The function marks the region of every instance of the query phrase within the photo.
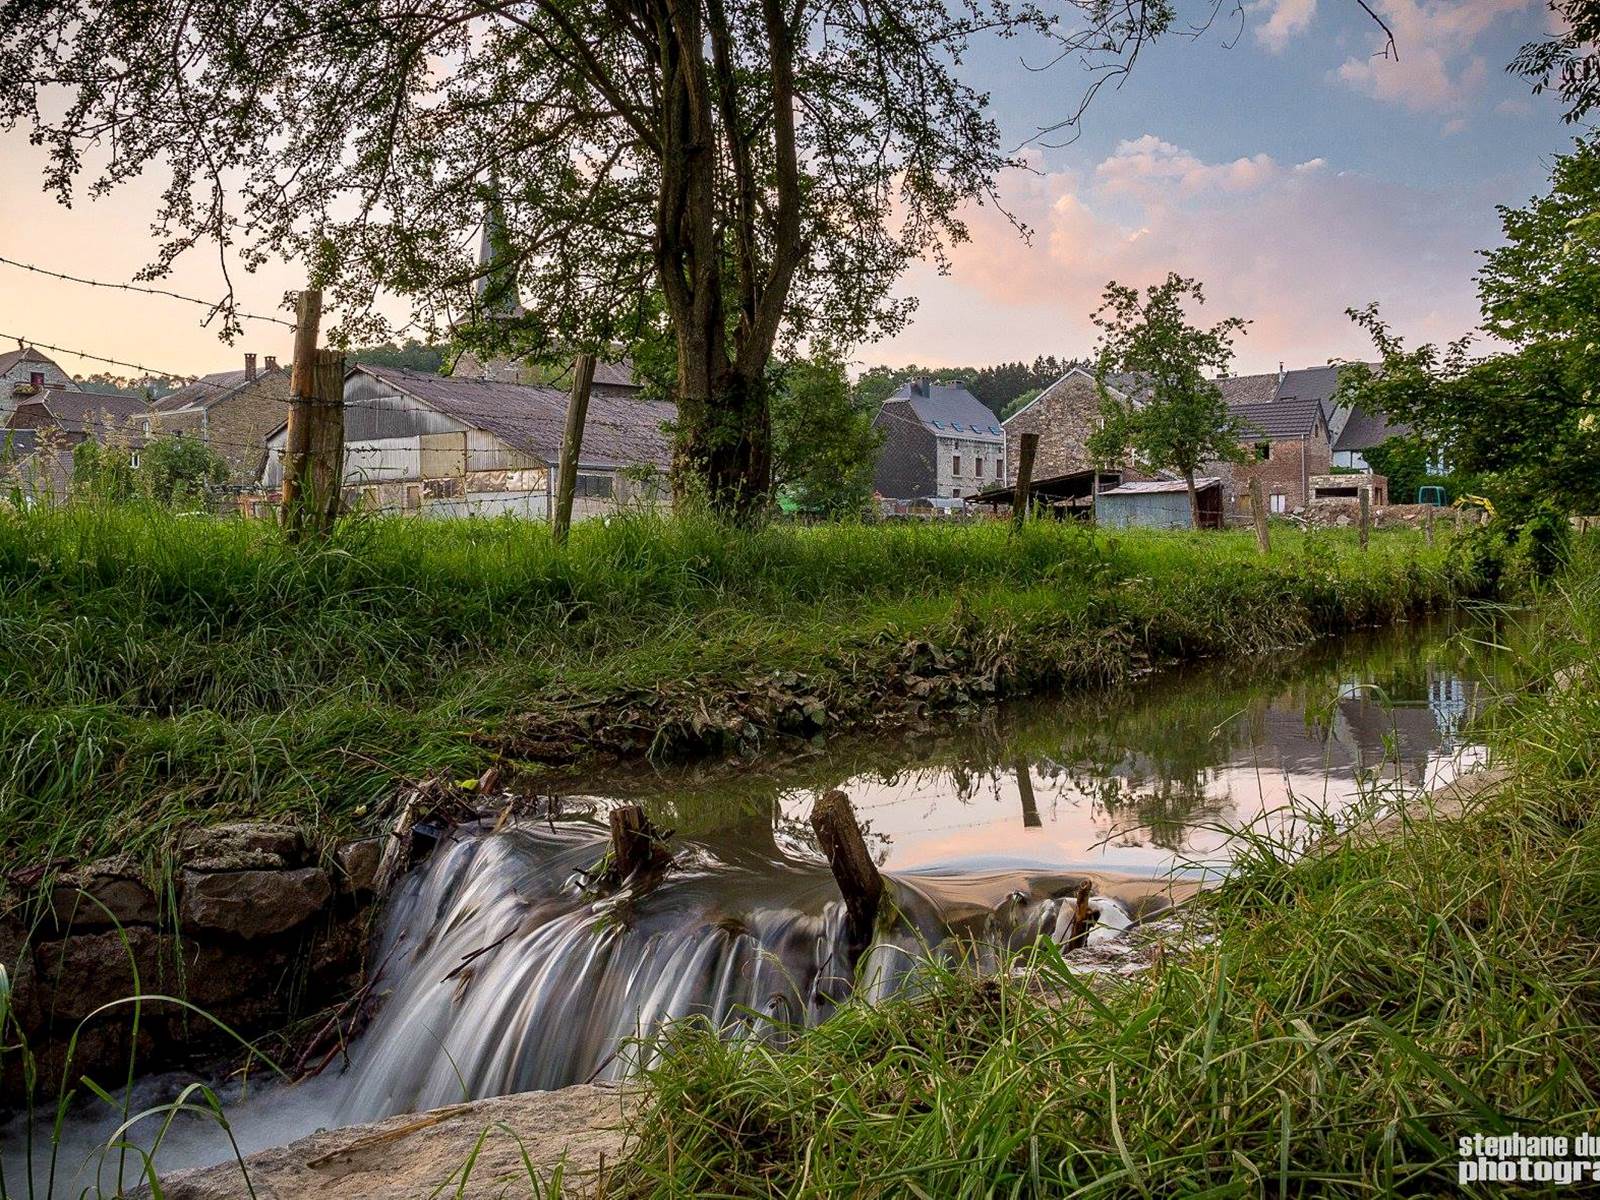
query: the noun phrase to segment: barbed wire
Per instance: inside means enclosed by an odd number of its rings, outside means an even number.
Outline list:
[[[168,290],[127,283],[96,280],[56,271],[36,265],[0,256],[0,263],[37,274],[89,286],[171,298],[207,308],[213,316],[228,307],[225,301],[209,301]],[[280,317],[257,314],[234,308],[230,310],[233,317],[273,323],[294,330],[297,323]]]

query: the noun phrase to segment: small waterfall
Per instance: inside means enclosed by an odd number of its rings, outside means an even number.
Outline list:
[[[744,865],[692,859],[642,895],[622,893],[598,901],[583,889],[587,871],[600,858],[605,842],[594,827],[563,825],[462,832],[403,882],[391,902],[375,960],[383,1002],[371,1026],[356,1044],[336,1119],[345,1124],[487,1096],[624,1076],[637,1069],[638,1041],[676,1020],[703,1019],[725,1036],[781,1039],[795,1028],[822,1020],[856,987],[879,999],[905,986],[926,953],[977,955],[979,969],[993,964],[995,946],[1025,942],[1063,921],[1062,902],[1013,891],[997,904],[942,896],[938,879],[890,876],[895,910],[853,974],[845,945],[844,912],[824,866],[788,859]],[[1099,937],[1131,920],[1116,902],[1098,898]]]

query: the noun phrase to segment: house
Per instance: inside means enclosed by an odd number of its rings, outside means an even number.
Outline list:
[[[1190,529],[1194,527],[1187,483],[1182,480],[1146,480],[1127,482],[1097,493],[1094,499],[1096,523],[1112,528],[1130,528]],[[1196,497],[1201,528],[1220,528],[1223,523],[1223,480],[1213,476],[1199,476],[1195,478]]]
[[[23,344],[16,349],[0,353],[0,422],[9,426],[9,419],[19,403],[42,397],[46,389],[70,392],[80,391],[78,385],[54,360],[35,348]]]
[[[1006,437],[996,416],[959,383],[937,383],[918,378],[903,385],[883,402],[872,426],[883,431],[884,439],[874,477],[874,489],[880,497],[895,501],[963,499],[1006,477]]]
[[[344,484],[348,506],[438,516],[515,514],[544,520],[549,515],[564,432],[568,392],[551,387],[431,374],[359,363],[347,371],[344,395]],[[674,404],[592,393],[578,466],[574,519],[607,513],[629,504],[664,504],[664,480],[671,464],[671,441],[664,427],[677,417]],[[286,426],[270,434],[260,482],[272,491],[282,487]]]
[[[1022,433],[1036,433],[1039,437],[1032,472],[1034,481],[1074,475],[1100,466],[1085,449],[1088,438],[1101,426],[1101,396],[1094,373],[1087,369],[1075,366],[1002,423],[1006,439],[1006,483],[1015,484]],[[1115,375],[1107,380],[1107,391],[1117,400],[1137,403],[1139,388],[1135,379]]]
[[[1243,463],[1219,463],[1205,468],[1223,480],[1223,501],[1228,512],[1249,513],[1251,480],[1259,479],[1270,513],[1285,513],[1303,507],[1311,496],[1311,477],[1328,474],[1331,449],[1327,420],[1320,400],[1287,398],[1229,406],[1247,436],[1244,447],[1248,456]]]
[[[180,435],[198,438],[229,463],[230,483],[243,484],[256,481],[264,465],[267,437],[287,420],[291,374],[269,355],[258,370],[256,353],[245,353],[242,369],[206,375],[151,403],[141,422],[148,435]]]

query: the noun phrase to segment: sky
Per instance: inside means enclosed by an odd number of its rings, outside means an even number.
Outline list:
[[[1108,279],[1143,286],[1175,270],[1203,281],[1208,302],[1200,317],[1245,316],[1252,324],[1238,346],[1237,371],[1262,371],[1372,355],[1344,310],[1374,301],[1407,340],[1450,340],[1475,328],[1478,252],[1498,241],[1497,204],[1520,205],[1542,190],[1553,160],[1574,138],[1553,97],[1538,97],[1504,69],[1520,45],[1554,28],[1544,0],[1371,0],[1395,32],[1399,60],[1378,56],[1384,36],[1354,0],[1245,0],[1242,14],[1224,3],[1215,24],[1197,36],[1171,36],[1148,52],[1122,87],[1099,93],[1074,139],[1039,134],[1075,107],[1085,79],[1070,63],[1039,72],[1015,42],[979,46],[967,61],[967,78],[989,93],[1003,134],[1027,164],[999,180],[1000,202],[1031,231],[1026,241],[993,205],[968,212],[972,240],[956,249],[947,275],[919,263],[901,284],[919,307],[906,329],[856,351],[857,365],[918,363],[936,368],[1093,353],[1090,316]],[[200,323],[199,307],[46,279],[0,263],[0,349],[19,336],[181,374],[233,368],[247,350],[289,359],[289,331],[257,321],[230,347]],[[0,137],[0,256],[104,280],[130,280],[154,252],[149,233],[160,181],[149,177],[67,210],[41,190],[45,155],[15,130]],[[235,279],[242,308],[269,315],[302,279],[293,267],[275,264]],[[204,298],[222,294],[217,254],[196,252],[159,285]],[[73,373],[133,372],[51,352]],[[1209,10],[1209,0],[1178,0],[1185,16]]]

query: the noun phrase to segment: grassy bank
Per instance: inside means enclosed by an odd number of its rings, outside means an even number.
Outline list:
[[[136,508],[79,507],[0,516],[0,664],[8,684],[0,701],[0,849],[12,863],[157,847],[179,824],[249,814],[286,814],[335,835],[371,822],[401,781],[440,770],[467,776],[498,757],[526,765],[585,756],[732,750],[773,738],[1084,682],[1117,680],[1153,661],[1255,651],[1449,602],[1463,584],[1414,532],[1382,532],[1364,555],[1348,532],[1278,533],[1271,559],[1259,560],[1249,534],[1103,536],[1045,522],[1014,536],[1005,526],[784,527],[737,534],[700,521],[633,518],[581,525],[565,549],[525,522],[348,522],[327,546],[294,550],[263,522],[216,521]]]
[[[1244,856],[1233,879],[1197,904],[1215,940],[1164,961],[1143,976],[1086,987],[1047,949],[1019,977],[940,976],[923,999],[849,1008],[781,1054],[696,1036],[649,1075],[654,1103],[616,1195],[1368,1195],[1453,1193],[1459,1136],[1515,1133],[1576,1136],[1600,1104],[1600,1071],[1592,1054],[1600,1018],[1600,821],[1600,574],[1593,561],[1548,601],[1526,688],[1497,707],[1485,732],[1510,767],[1510,781],[1475,798],[1457,820],[1417,819],[1301,859],[1265,843]]]

